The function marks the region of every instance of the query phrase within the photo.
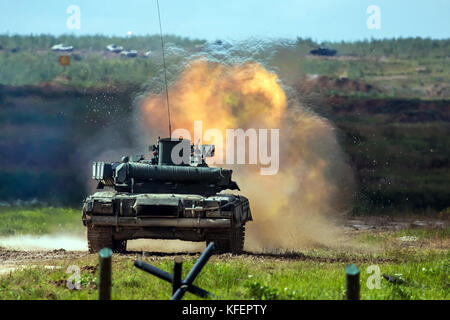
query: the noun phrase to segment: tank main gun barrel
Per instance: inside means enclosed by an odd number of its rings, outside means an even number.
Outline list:
[[[199,182],[199,181],[218,184],[219,185],[228,185],[231,181],[232,170],[229,170],[220,168],[202,167],[180,166],[163,166],[132,162],[119,164],[116,169],[114,179],[116,184],[126,183],[128,179],[133,179],[137,181],[149,181],[147,180],[158,181],[187,182]]]

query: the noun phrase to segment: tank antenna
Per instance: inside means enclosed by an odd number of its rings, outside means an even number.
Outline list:
[[[167,76],[165,59],[165,55],[164,44],[162,28],[161,21],[159,4],[159,0],[156,0],[157,4],[159,22],[160,34],[162,51],[163,65],[164,73],[164,77],[166,94],[166,98],[168,115],[169,139],[171,136],[171,131],[172,133],[171,126],[170,112],[169,101],[169,97],[167,81]]]

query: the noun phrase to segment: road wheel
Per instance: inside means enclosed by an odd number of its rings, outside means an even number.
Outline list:
[[[96,253],[103,248],[107,247],[113,250],[114,246],[112,232],[112,228],[108,227],[88,226],[87,230],[88,248],[90,253]]]

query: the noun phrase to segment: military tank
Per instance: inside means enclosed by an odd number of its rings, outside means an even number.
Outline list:
[[[330,49],[326,47],[319,47],[319,48],[312,50],[309,52],[313,55],[326,56],[334,56],[337,54],[337,50],[333,49]]]
[[[107,246],[117,253],[126,251],[127,240],[136,239],[176,239],[201,242],[215,242],[216,251],[238,253],[243,250],[245,235],[245,223],[253,220],[247,197],[221,192],[225,190],[239,190],[238,185],[232,179],[232,170],[207,166],[205,159],[214,155],[214,145],[202,145],[200,149],[184,139],[158,138],[158,144],[149,147],[153,154],[152,159],[145,159],[143,155],[135,156],[125,156],[118,162],[93,162],[92,176],[97,182],[97,191],[84,200],[82,212],[82,220],[87,229],[88,251],[95,252]],[[173,161],[173,153],[180,157],[185,161]]]

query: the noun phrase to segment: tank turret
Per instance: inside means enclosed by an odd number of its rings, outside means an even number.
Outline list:
[[[203,145],[199,148],[190,144],[190,140],[165,138],[159,139],[157,144],[150,147],[153,156],[147,160],[143,155],[133,156],[124,156],[119,162],[93,162],[92,176],[98,183],[96,193],[86,198],[83,207],[83,223],[87,226],[89,250],[95,252],[104,247],[110,247],[116,251],[125,251],[127,239],[147,238],[154,239],[178,239],[192,241],[214,241],[219,251],[239,252],[243,250],[245,231],[245,223],[252,220],[248,199],[238,195],[220,193],[225,190],[239,190],[238,185],[232,179],[232,170],[207,166],[205,159],[214,155],[214,145]]]
[[[203,151],[207,149],[214,150],[214,146],[204,145],[200,152],[196,152],[189,140],[159,139],[158,145],[151,147],[153,158],[147,161],[143,156],[132,157],[124,156],[121,162],[93,162],[93,179],[98,180],[98,188],[101,189],[105,186],[113,187],[118,191],[134,193],[167,193],[171,192],[185,194],[193,193],[208,196],[227,189],[234,190],[239,190],[238,184],[231,180],[232,170],[208,167],[205,161],[206,156],[212,156],[211,152],[205,155]],[[175,158],[182,161],[177,165]]]

